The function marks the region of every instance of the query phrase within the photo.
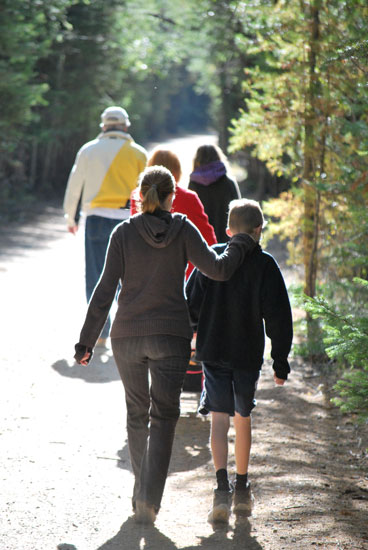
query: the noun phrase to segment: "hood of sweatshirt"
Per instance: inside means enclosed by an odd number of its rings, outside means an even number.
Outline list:
[[[175,239],[184,226],[186,221],[186,216],[178,213],[172,214],[165,211],[159,211],[153,214],[144,213],[135,215],[130,218],[130,223],[135,227],[142,238],[151,246],[155,248],[165,248]]]

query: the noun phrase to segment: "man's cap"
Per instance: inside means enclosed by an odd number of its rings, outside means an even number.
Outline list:
[[[105,109],[101,115],[101,122],[100,127],[112,125],[122,125],[128,127],[131,125],[128,114],[125,109],[118,106],[112,106]]]

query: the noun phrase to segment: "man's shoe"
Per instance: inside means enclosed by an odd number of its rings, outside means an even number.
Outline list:
[[[155,522],[157,513],[155,506],[142,501],[137,500],[135,504],[135,518],[138,523],[145,524],[151,524],[151,525]]]
[[[247,517],[251,515],[254,499],[253,495],[252,495],[250,482],[247,482],[246,487],[237,489],[235,485],[234,496],[234,504],[233,509],[234,513]]]
[[[211,523],[228,523],[231,512],[231,508],[233,492],[233,487],[230,483],[230,487],[228,491],[221,490],[217,489],[214,490],[213,507],[208,516],[208,521]]]

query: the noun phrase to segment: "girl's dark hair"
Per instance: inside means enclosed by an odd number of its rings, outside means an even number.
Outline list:
[[[152,166],[145,169],[141,174],[139,178],[139,186],[142,197],[141,210],[144,213],[152,213],[157,209],[162,208],[163,204],[168,196],[175,191],[175,181],[170,171],[162,166]]]
[[[212,162],[219,161],[224,162],[225,156],[219,147],[212,145],[201,145],[197,150],[196,154],[194,158],[193,165],[194,170],[200,166],[204,166]]]

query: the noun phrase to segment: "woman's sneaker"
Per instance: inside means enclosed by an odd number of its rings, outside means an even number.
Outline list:
[[[235,514],[243,515],[247,517],[251,515],[254,499],[253,495],[252,495],[250,482],[247,482],[246,487],[237,488],[235,485],[234,496],[234,505],[233,510]]]
[[[232,485],[229,484],[229,491],[216,489],[214,491],[213,506],[208,516],[208,521],[211,523],[228,523],[231,512],[232,499],[234,490]]]

